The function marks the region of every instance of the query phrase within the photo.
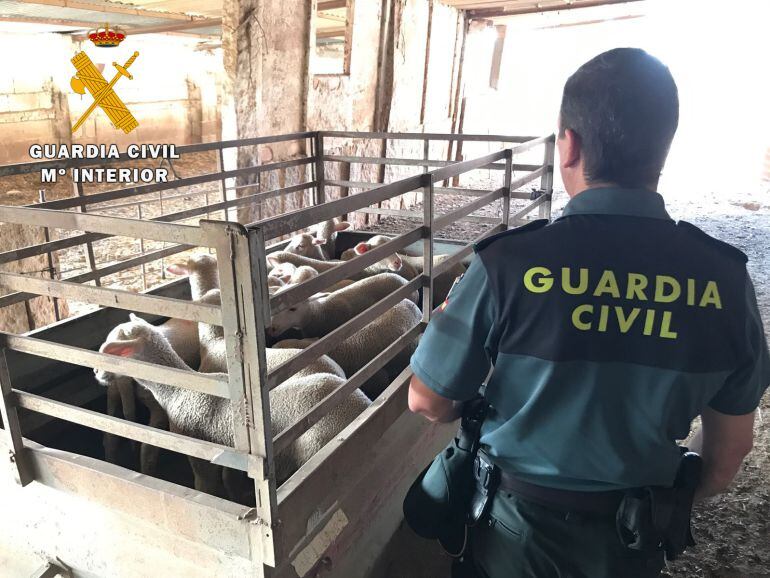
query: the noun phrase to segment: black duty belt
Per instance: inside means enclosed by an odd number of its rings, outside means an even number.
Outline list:
[[[520,498],[554,509],[587,514],[608,515],[614,515],[617,511],[625,492],[619,490],[611,491],[575,491],[549,488],[525,482],[504,472],[500,472],[498,491],[512,494]]]

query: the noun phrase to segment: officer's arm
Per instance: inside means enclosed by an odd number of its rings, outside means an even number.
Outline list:
[[[411,379],[408,397],[408,401],[409,409],[413,412],[422,415],[431,421],[444,423],[453,421],[459,418],[461,412],[462,404],[442,396],[436,393],[427,386],[415,375]]]
[[[696,501],[725,491],[738,471],[744,458],[752,450],[753,436],[754,412],[742,415],[733,415],[723,414],[707,407],[702,414],[702,426],[689,445],[690,449],[700,454],[703,459],[704,467],[702,478],[696,492]]]
[[[454,285],[446,302],[434,315],[421,339],[418,347],[411,359],[411,366],[414,374],[409,391],[409,406],[412,411],[421,414],[432,421],[451,422],[460,417],[461,403],[474,397],[488,374],[496,351],[495,324],[495,314],[496,308],[488,274],[480,257],[476,256],[461,280]]]
[[[722,492],[727,488],[737,472],[744,458],[752,448],[754,415],[764,392],[770,383],[770,354],[752,283],[746,275],[746,301],[745,340],[741,347],[744,357],[702,413],[702,426],[690,446],[703,456],[704,464],[703,476],[695,498],[703,498]]]

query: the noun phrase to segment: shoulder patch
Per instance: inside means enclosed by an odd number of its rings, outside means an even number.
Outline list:
[[[688,222],[679,220],[677,224],[679,226],[684,230],[711,244],[717,249],[725,254],[729,255],[743,263],[748,262],[748,257],[744,252],[730,244],[713,237],[696,226]]]
[[[515,235],[522,234],[529,231],[534,231],[542,228],[550,222],[546,219],[538,219],[521,226],[501,232],[486,238],[475,244],[474,249],[477,252],[483,249],[498,239]]]

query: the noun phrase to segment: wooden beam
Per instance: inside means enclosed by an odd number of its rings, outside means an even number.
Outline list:
[[[201,28],[215,26],[221,26],[222,22],[222,18],[205,18],[189,21],[183,21],[144,27],[130,28],[125,28],[126,34],[131,35],[146,34],[167,32],[192,30],[197,28]],[[87,39],[87,33],[72,36],[76,40],[83,40]]]
[[[344,8],[347,6],[347,0],[320,0],[317,4],[317,11],[331,10],[335,9]]]
[[[641,0],[587,0],[583,2],[574,2],[570,4],[559,4],[544,6],[532,6],[521,8],[517,8],[515,3],[511,3],[497,7],[479,8],[474,9],[466,8],[470,17],[475,19],[480,18],[489,18],[505,16],[511,16],[555,11],[568,10],[606,5],[626,3],[639,1]]]
[[[111,13],[116,14],[124,14],[172,20],[177,20],[192,21],[198,17],[178,13],[164,12],[151,10],[135,7],[131,7],[126,4],[114,2],[107,2],[96,4],[89,2],[78,0],[19,0],[20,3],[26,4],[52,6],[86,11],[90,12],[101,11],[107,14]],[[92,21],[89,25],[97,24]]]
[[[341,37],[345,37],[346,29],[345,25],[342,27],[331,27],[323,29],[318,29],[316,33],[316,39],[332,38]]]

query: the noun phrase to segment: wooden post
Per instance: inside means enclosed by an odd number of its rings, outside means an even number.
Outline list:
[[[541,178],[540,188],[546,196],[547,194],[547,200],[538,207],[538,217],[541,218],[551,219],[551,202],[553,190],[554,163],[555,151],[555,135],[551,135],[550,139],[545,144],[545,150],[543,164],[547,166]]]
[[[505,191],[502,200],[502,213],[501,228],[503,231],[509,229],[510,207],[512,176],[512,149],[506,149],[504,180],[504,187]]]
[[[433,306],[433,237],[434,233],[433,228],[433,201],[434,185],[432,175],[426,174],[424,178],[423,193],[423,241],[424,253],[423,276],[424,277],[422,302],[423,308],[423,321],[427,323],[431,317]]]
[[[200,225],[217,251],[221,296],[221,311],[227,355],[227,365],[233,420],[234,442],[235,449],[250,455],[248,474],[255,481],[256,505],[252,519],[252,547],[267,566],[274,566],[276,558],[273,515],[277,507],[270,414],[265,355],[265,327],[269,320],[269,299],[266,264],[263,258],[265,247],[264,237],[260,229],[248,230],[240,224],[203,220]]]
[[[16,404],[13,397],[11,380],[7,364],[5,352],[5,342],[3,338],[0,351],[0,416],[3,422],[3,431],[8,452],[6,456],[10,461],[15,481],[23,487],[34,479],[25,458],[21,429]]]
[[[314,205],[319,205],[325,203],[325,173],[323,156],[324,158],[324,142],[323,133],[319,131],[314,138],[315,148],[316,187],[315,190]]]

